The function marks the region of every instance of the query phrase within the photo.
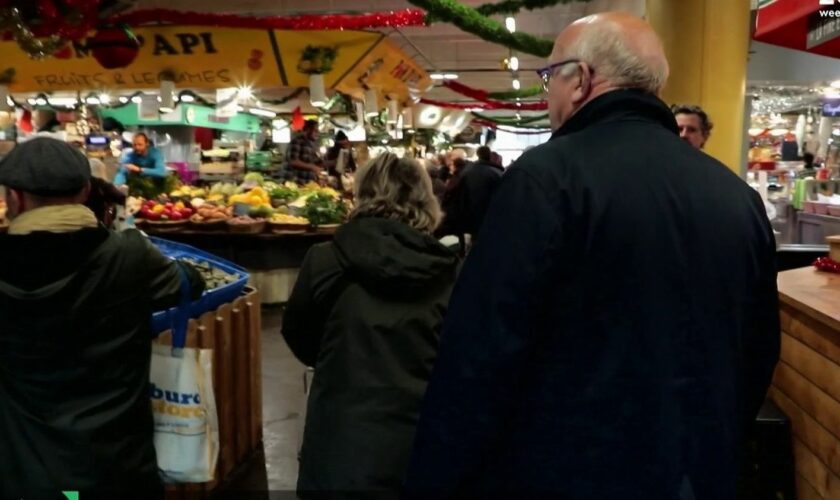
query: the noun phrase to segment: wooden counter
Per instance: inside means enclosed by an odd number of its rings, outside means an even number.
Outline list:
[[[781,359],[775,373],[769,396],[790,418],[793,434],[793,448],[796,465],[797,498],[801,500],[822,499],[840,499],[840,275],[820,272],[810,267],[780,273],[778,279],[782,336]]]

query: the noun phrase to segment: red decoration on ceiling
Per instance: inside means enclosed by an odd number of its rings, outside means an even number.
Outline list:
[[[131,12],[113,17],[108,21],[112,23],[123,23],[133,26],[162,23],[183,25],[276,30],[357,30],[374,28],[420,26],[425,25],[425,11],[418,9],[409,9],[353,15],[343,14],[287,16],[271,17],[248,17],[230,14],[221,14],[180,11],[168,9],[149,9]]]
[[[543,110],[547,109],[547,102],[543,101],[528,103],[495,101],[489,98],[489,92],[484,90],[474,88],[451,80],[443,81],[443,86],[455,92],[480,102],[481,104],[474,105],[470,104],[430,102],[425,103],[432,104],[442,107],[461,109],[467,109],[480,108],[486,110],[496,110],[500,109],[515,110]]]
[[[518,110],[522,111],[547,110],[547,103],[544,101],[533,103],[509,103],[492,101],[467,104],[462,103],[448,102],[429,99],[421,98],[420,103],[437,106],[443,108],[467,110],[475,109],[490,110]]]
[[[305,124],[305,120],[301,110],[301,106],[297,106],[293,111],[292,115],[291,128],[293,132],[296,132],[302,130]]]
[[[114,69],[123,68],[129,65],[137,56],[139,52],[139,42],[127,29],[119,28],[106,28],[98,31],[94,37],[88,39],[87,44],[97,62],[106,69]]]

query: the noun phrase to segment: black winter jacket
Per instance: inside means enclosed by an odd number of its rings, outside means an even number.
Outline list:
[[[761,405],[779,354],[780,333],[777,300],[774,236],[758,194],[722,164],[679,139],[674,118],[659,98],[637,91],[621,90],[605,94],[584,107],[546,143],[526,153],[506,173],[492,203],[477,243],[464,265],[442,333],[440,351],[423,407],[407,483],[409,492],[427,498],[442,498],[459,493],[473,497],[652,500],[663,499],[734,500],[740,438]]]
[[[101,227],[62,234],[40,232],[18,236],[0,236],[0,430],[0,499],[59,498],[62,490],[80,490],[82,498],[150,498],[161,491],[153,442],[153,425],[148,387],[151,352],[150,315],[155,310],[171,307],[179,303],[181,275],[177,265],[162,256],[138,231],[115,233]],[[192,269],[186,268],[195,298],[204,290],[201,277]]]
[[[307,254],[284,316],[283,335],[298,359],[315,368],[301,453],[298,489],[302,496],[316,491],[340,496],[347,493],[393,495],[398,492],[404,477],[422,398],[437,352],[439,332],[455,276],[457,257],[432,238],[395,221],[376,218],[358,218],[340,227],[333,242],[315,246]]]

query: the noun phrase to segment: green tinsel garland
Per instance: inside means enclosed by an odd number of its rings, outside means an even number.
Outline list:
[[[511,126],[519,126],[529,124],[549,119],[547,113],[534,116],[525,117],[518,119],[514,117],[497,117],[485,115],[477,112],[471,112],[475,117],[479,119],[495,123],[500,125]],[[545,128],[541,126],[540,128]]]
[[[541,84],[533,87],[510,91],[490,92],[488,93],[488,97],[494,100],[505,101],[514,100],[518,98],[528,98],[540,95],[544,92]]]
[[[489,42],[500,44],[515,50],[540,57],[548,57],[553,49],[553,41],[535,37],[526,33],[520,32],[510,33],[506,28],[496,21],[485,17],[474,8],[462,5],[454,0],[408,0],[411,4],[424,9],[429,13],[429,19],[440,20],[454,24],[462,30],[473,34]]]
[[[533,10],[550,7],[560,4],[567,4],[577,0],[504,0],[497,3],[488,3],[475,8],[482,15],[487,16],[501,14],[514,14],[523,9],[529,10]],[[590,1],[588,0],[579,0],[582,1]]]

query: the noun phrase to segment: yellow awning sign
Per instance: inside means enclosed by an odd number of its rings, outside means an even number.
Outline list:
[[[106,70],[95,60],[85,41],[75,42],[62,59],[54,57],[37,60],[30,59],[13,41],[0,42],[3,57],[0,60],[0,71],[12,67],[16,74],[9,86],[12,92],[34,92],[143,89],[160,87],[160,78],[173,75],[176,85],[183,88],[208,89],[246,85],[256,87],[273,87],[282,86],[281,70],[272,45],[271,33],[267,31],[180,26],[167,26],[150,28],[138,28],[135,33],[141,41],[140,54],[127,68]]]
[[[15,70],[9,86],[11,92],[110,91],[159,88],[161,79],[173,78],[178,88],[201,90],[243,86],[255,88],[309,87],[309,76],[296,68],[307,46],[333,47],[338,51],[331,72],[324,74],[325,86],[361,96],[364,82],[384,93],[408,97],[408,86],[427,87],[431,83],[426,72],[379,32],[357,31],[272,31],[230,28],[212,28],[192,26],[141,27],[134,31],[141,43],[137,58],[126,69],[106,70],[96,61],[85,40],[72,43],[72,50],[60,52],[61,58],[55,57],[33,60],[12,41],[0,41],[0,74],[9,69]]]
[[[410,57],[388,39],[383,37],[341,81],[336,87],[338,90],[362,99],[365,86],[377,91],[380,97],[391,96],[396,97],[401,101],[407,101],[411,93],[421,94],[431,87],[432,82],[427,72]]]

